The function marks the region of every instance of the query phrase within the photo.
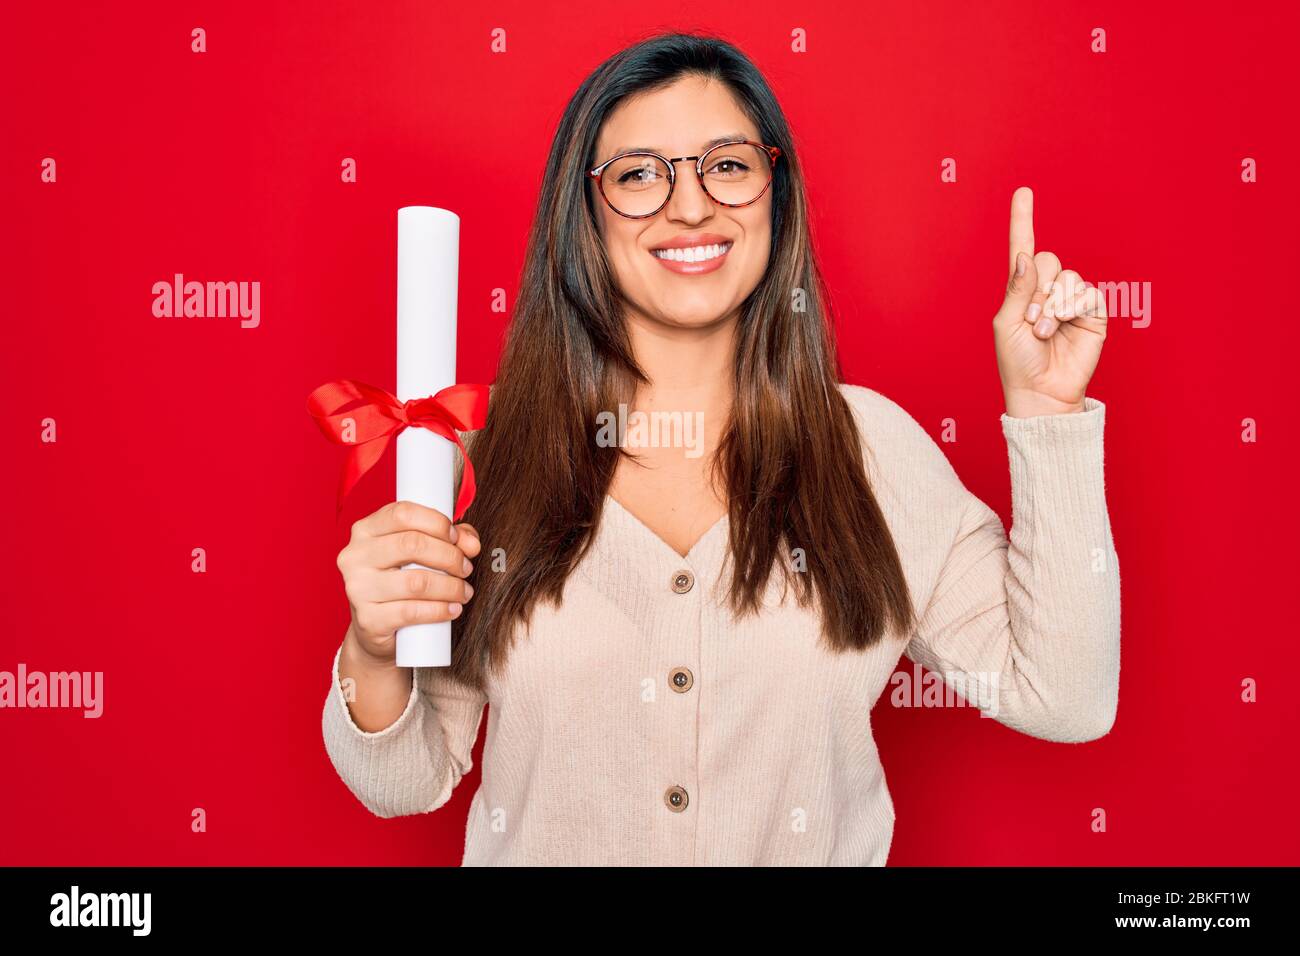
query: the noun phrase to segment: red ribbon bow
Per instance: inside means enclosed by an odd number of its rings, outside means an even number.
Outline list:
[[[481,428],[485,425],[490,387],[480,384],[456,384],[443,389],[432,396],[399,402],[393,394],[381,388],[352,380],[345,379],[324,383],[308,395],[308,409],[327,439],[350,447],[350,453],[344,464],[338,495],[337,510],[341,514],[344,499],[355,484],[379,460],[392,438],[408,426],[423,427],[455,443],[464,458],[463,476],[452,520],[457,523],[476,495],[472,464],[457,433]],[[351,422],[352,440],[344,438],[345,425]],[[343,410],[356,401],[365,403],[347,411]]]

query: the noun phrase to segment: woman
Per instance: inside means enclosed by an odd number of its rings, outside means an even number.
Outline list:
[[[636,45],[607,60],[581,86],[567,108],[550,152],[520,292],[484,429],[469,438],[480,490],[462,525],[412,502],[391,503],[358,522],[338,560],[352,612],[323,714],[324,743],[340,777],[368,809],[384,818],[441,808],[469,768],[485,704],[490,703],[481,785],[470,807],[463,864],[885,864],[895,819],[868,716],[903,654],[935,671],[1000,722],[1046,740],[1089,741],[1109,731],[1118,699],[1119,577],[1102,484],[1103,403],[1084,395],[1107,325],[1098,293],[1033,246],[1031,192],[1013,196],[1007,294],[993,325],[1014,494],[1011,547],[997,514],[966,490],[933,440],[902,408],[870,388],[841,384],[820,275],[809,242],[804,180],[788,124],[764,78],[737,48],[712,38],[669,34]],[[394,667],[394,631],[403,624],[455,619],[453,666],[411,671]],[[646,421],[672,424],[666,441],[647,441]],[[400,569],[412,561],[446,573]]]

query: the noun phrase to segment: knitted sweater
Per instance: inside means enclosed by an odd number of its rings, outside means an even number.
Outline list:
[[[443,668],[419,668],[404,712],[387,729],[365,733],[353,723],[338,678],[338,651],[322,717],[325,748],[341,779],[366,808],[382,818],[431,812],[444,805],[471,765],[471,752],[489,703],[481,782],[468,811],[463,865],[884,865],[896,815],[872,733],[870,713],[903,655],[933,671],[988,716],[1027,734],[1054,741],[1085,742],[1109,732],[1118,699],[1120,580],[1103,487],[1103,403],[1088,396],[1083,413],[1000,419],[1009,454],[1012,506],[1010,541],[997,513],[966,489],[939,447],[905,409],[870,388],[842,385],[861,431],[868,476],[895,541],[920,623],[911,635],[890,634],[870,650],[835,654],[820,647],[817,607],[800,608],[791,593],[783,601],[775,573],[760,614],[735,618],[723,599],[729,521],[724,515],[683,557],[613,499],[606,497],[595,542],[569,580],[559,609],[541,603],[485,694],[451,681]]]

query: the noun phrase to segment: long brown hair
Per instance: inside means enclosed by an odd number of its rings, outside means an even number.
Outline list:
[[[453,676],[482,689],[487,665],[495,671],[503,665],[520,623],[526,624],[538,599],[558,605],[567,578],[592,542],[622,448],[597,444],[597,413],[631,403],[637,384],[647,379],[633,358],[622,316],[621,296],[601,239],[586,177],[603,121],[627,96],[665,86],[689,73],[725,82],[759,130],[760,141],[783,150],[772,183],[772,246],[767,273],[741,307],[734,367],[735,400],[712,467],[725,479],[729,510],[730,602],[736,614],[756,612],[775,564],[803,607],[817,599],[827,645],[836,652],[863,649],[881,640],[891,622],[904,633],[913,626],[913,610],[894,542],[868,482],[853,414],[837,387],[840,375],[823,281],[812,251],[801,167],[788,124],[765,78],[740,50],[721,39],[691,34],[663,34],[636,44],[607,59],[582,83],[564,112],[550,149],[520,286],[485,425],[468,443],[479,490],[464,519],[479,529],[483,548],[470,579],[475,592],[454,624]],[[806,554],[806,572],[793,572],[785,559],[797,547]],[[504,554],[504,569],[493,570],[493,553]],[[793,308],[796,290],[802,290],[802,310]]]

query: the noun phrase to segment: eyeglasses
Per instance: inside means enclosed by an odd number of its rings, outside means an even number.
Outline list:
[[[729,207],[745,207],[762,197],[771,183],[776,160],[782,153],[780,148],[746,140],[738,140],[715,145],[700,156],[687,156],[670,159],[651,151],[635,151],[620,154],[589,170],[587,176],[595,180],[603,199],[612,210],[626,218],[639,219],[656,215],[669,201],[675,186],[675,163],[694,159],[696,174],[703,190],[716,204]]]

